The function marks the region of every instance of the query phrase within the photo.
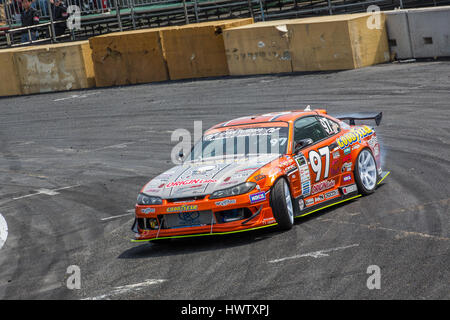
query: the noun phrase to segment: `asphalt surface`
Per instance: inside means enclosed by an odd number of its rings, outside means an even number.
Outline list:
[[[0,99],[0,213],[7,223],[8,233],[6,241],[0,251],[0,299],[353,299],[450,299],[450,258],[449,175],[450,163],[450,61],[438,61],[407,64],[389,64],[342,72],[198,80],[35,95]],[[233,235],[178,240],[157,244],[133,244],[130,228],[133,218],[132,212],[137,194],[144,184],[159,173],[171,167],[170,152],[177,142],[171,142],[171,132],[179,127],[192,131],[194,121],[203,120],[203,130],[219,122],[246,115],[303,108],[309,104],[314,108],[327,108],[330,113],[361,111],[383,111],[384,119],[377,132],[383,146],[384,168],[392,173],[375,193],[297,221],[292,230],[283,233],[271,228]],[[66,287],[70,265],[80,266],[81,290],[71,290]],[[380,289],[368,290],[368,267],[377,265],[381,272]]]

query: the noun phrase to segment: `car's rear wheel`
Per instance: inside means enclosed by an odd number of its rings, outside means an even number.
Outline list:
[[[275,184],[272,190],[270,201],[274,217],[277,222],[280,229],[284,230],[288,230],[292,228],[294,221],[294,211],[293,204],[290,191],[289,186],[285,179],[279,179]]]
[[[368,148],[364,148],[359,154],[356,161],[355,165],[354,174],[356,183],[360,192],[365,195],[374,192],[377,184],[378,177],[375,159],[374,158],[371,152]]]

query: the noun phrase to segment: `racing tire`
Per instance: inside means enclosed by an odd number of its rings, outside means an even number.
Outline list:
[[[358,189],[361,194],[366,195],[373,193],[375,191],[379,177],[378,176],[375,158],[369,148],[364,148],[358,155],[355,164],[354,173],[355,181],[357,185]]]
[[[294,221],[294,209],[290,191],[286,180],[282,178],[277,181],[274,186],[271,193],[270,202],[272,209],[274,218],[278,224],[278,227],[282,230],[288,230],[292,228]]]

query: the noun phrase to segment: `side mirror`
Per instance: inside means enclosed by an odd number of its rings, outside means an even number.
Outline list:
[[[310,138],[306,138],[308,139],[303,139],[297,142],[294,147],[294,154],[298,153],[300,150],[307,146],[312,144],[313,142],[314,141]]]

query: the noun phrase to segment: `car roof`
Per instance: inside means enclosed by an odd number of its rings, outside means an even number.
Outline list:
[[[220,123],[216,125],[208,130],[235,126],[267,123],[269,124],[275,122],[292,122],[297,119],[301,117],[311,115],[326,114],[326,111],[322,109],[317,109],[313,110],[299,110],[289,111],[275,112],[267,113],[259,115],[247,116],[234,119]]]

